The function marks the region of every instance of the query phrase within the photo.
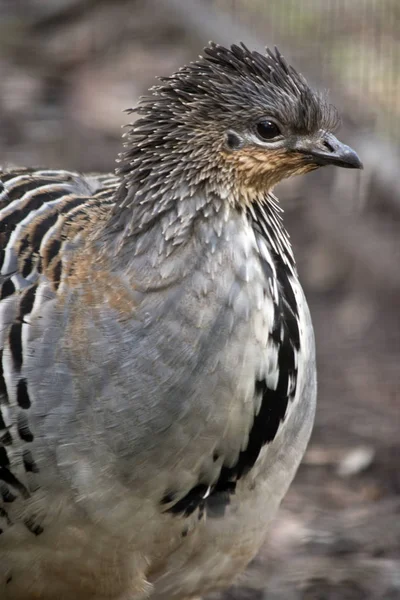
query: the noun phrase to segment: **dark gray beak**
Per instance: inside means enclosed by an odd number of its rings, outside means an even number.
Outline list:
[[[299,139],[295,146],[295,150],[307,156],[311,162],[319,166],[330,165],[335,165],[340,167],[358,169],[363,169],[362,163],[356,152],[351,148],[341,142],[331,133],[323,132],[319,138],[305,139]]]

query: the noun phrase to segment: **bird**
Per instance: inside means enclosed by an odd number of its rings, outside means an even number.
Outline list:
[[[303,456],[313,427],[317,391],[314,334],[310,313],[299,279],[281,207],[272,190],[281,180],[328,165],[358,169],[363,166],[356,152],[335,137],[339,116],[325,96],[313,90],[276,48],[262,53],[235,44],[227,48],[210,41],[198,60],[159,80],[133,109],[115,172],[104,174],[41,168],[4,168],[0,174],[0,593],[1,600],[163,600],[189,600],[228,587],[256,555]]]

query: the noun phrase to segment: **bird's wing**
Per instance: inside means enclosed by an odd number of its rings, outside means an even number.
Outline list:
[[[67,243],[62,234],[63,225],[70,218],[89,206],[112,206],[113,193],[119,181],[113,176],[83,176],[77,173],[55,170],[12,169],[0,171],[0,522],[1,529],[10,521],[6,508],[18,496],[29,497],[31,489],[35,488],[34,477],[37,469],[30,447],[33,435],[29,427],[28,417],[30,405],[26,378],[21,374],[25,357],[24,328],[35,305],[46,302],[46,293],[41,291],[44,271],[54,289],[58,286],[61,253],[63,244]],[[78,230],[85,227],[85,217],[78,221]],[[28,518],[27,527],[34,527]]]

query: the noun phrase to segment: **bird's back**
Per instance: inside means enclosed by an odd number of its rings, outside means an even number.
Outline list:
[[[40,274],[52,263],[57,264],[59,252],[65,237],[63,227],[70,222],[76,222],[76,231],[87,229],[87,222],[95,217],[96,209],[105,210],[112,205],[115,188],[118,184],[118,179],[111,175],[91,175],[85,176],[72,172],[57,170],[13,169],[0,172],[0,272],[1,300],[19,291],[36,282]]]
[[[23,325],[28,324],[33,308],[50,300],[51,292],[56,292],[60,282],[61,270],[61,256],[66,245],[73,243],[74,239],[85,233],[90,223],[99,215],[110,210],[118,180],[112,176],[83,176],[77,173],[54,170],[12,169],[0,172],[0,508],[0,532],[8,528],[12,523],[9,513],[15,497],[28,497],[38,469],[30,448],[34,436],[28,423],[31,404],[26,378],[23,373],[26,348]],[[28,528],[33,526],[28,516],[25,523]]]

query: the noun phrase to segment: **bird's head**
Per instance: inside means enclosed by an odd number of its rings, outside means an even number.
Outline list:
[[[235,201],[247,203],[269,191],[282,179],[330,164],[350,168],[363,168],[355,151],[339,141],[333,133],[338,123],[337,113],[325,98],[311,89],[303,77],[288,65],[277,49],[264,55],[241,46],[232,46],[229,50],[211,42],[204,50],[204,56],[169,77],[161,79],[161,85],[154,87],[151,95],[143,97],[136,111],[141,115],[130,132],[126,151],[122,156],[120,171],[141,182],[142,189],[156,188],[175,189],[183,186],[190,189],[202,182]]]

